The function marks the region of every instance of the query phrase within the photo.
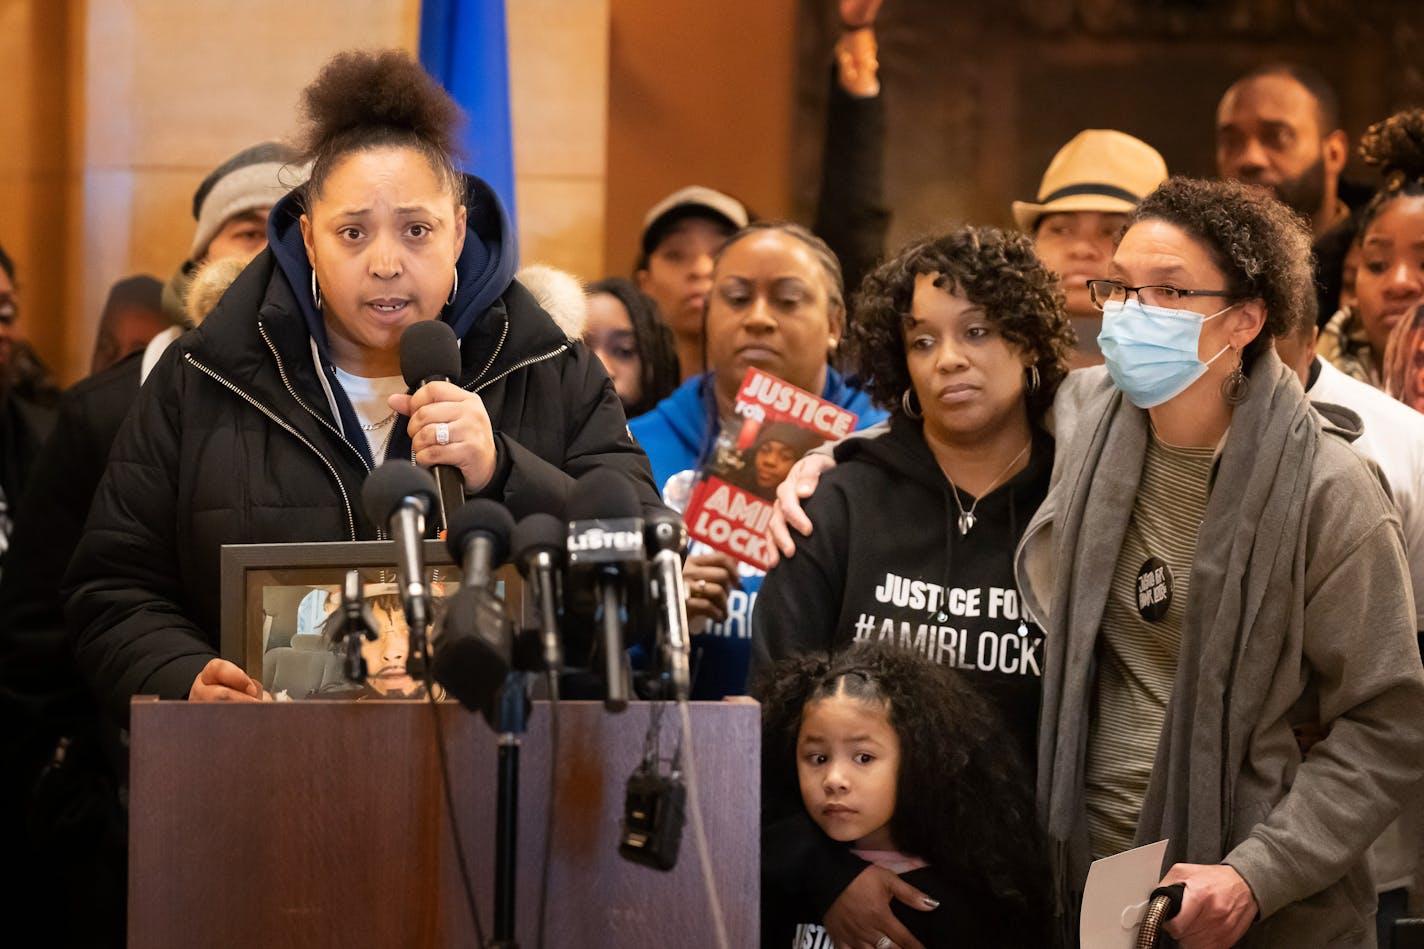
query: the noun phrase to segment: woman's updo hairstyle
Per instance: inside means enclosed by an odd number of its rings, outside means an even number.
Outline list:
[[[455,162],[456,132],[465,119],[456,103],[426,71],[401,50],[365,51],[356,50],[339,53],[331,59],[302,93],[301,112],[304,124],[297,143],[303,160],[311,162],[311,171],[305,192],[312,197],[320,194],[325,181],[343,158],[354,152],[383,147],[409,147],[423,155],[460,204],[464,196],[464,180]]]
[[[1383,180],[1381,188],[1362,212],[1357,240],[1363,240],[1366,231],[1388,203],[1400,197],[1424,196],[1424,109],[1412,109],[1399,112],[1369,127],[1360,142],[1360,154],[1366,163],[1379,169]]]

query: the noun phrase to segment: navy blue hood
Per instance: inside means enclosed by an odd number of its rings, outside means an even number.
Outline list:
[[[459,282],[455,303],[445,308],[440,318],[451,325],[458,339],[462,339],[496,300],[507,290],[518,268],[518,250],[514,227],[496,193],[481,179],[466,174],[465,205],[467,209],[467,237],[456,266]],[[297,189],[282,198],[272,210],[268,223],[269,244],[281,270],[291,286],[324,364],[331,361],[323,318],[317,311],[310,291],[312,270],[307,258],[299,222],[303,209],[304,189]]]

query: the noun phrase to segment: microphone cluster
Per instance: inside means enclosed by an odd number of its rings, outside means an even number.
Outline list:
[[[411,643],[407,670],[418,679],[429,675],[462,704],[494,721],[500,691],[511,672],[550,671],[555,690],[558,674],[585,668],[599,670],[609,711],[623,711],[633,694],[625,646],[636,641],[654,640],[666,698],[686,699],[689,687],[688,630],[680,565],[687,534],[680,518],[669,510],[645,519],[631,482],[619,473],[597,469],[576,482],[567,504],[567,521],[545,512],[532,514],[517,522],[503,505],[483,498],[466,502],[447,515],[446,545],[463,572],[459,591],[444,600],[444,614],[429,644],[424,636],[434,612],[421,547],[427,520],[438,508],[441,494],[429,472],[408,462],[392,459],[372,472],[362,492],[368,515],[387,532],[395,546],[398,580]],[[495,585],[494,571],[512,560],[524,579],[529,627],[508,613]]]

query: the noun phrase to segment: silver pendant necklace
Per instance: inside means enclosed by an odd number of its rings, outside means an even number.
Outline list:
[[[957,525],[961,537],[967,536],[977,522],[975,511],[982,498],[997,488],[1001,482],[1030,449],[1031,439],[980,495],[975,498],[969,509],[965,510],[959,497],[959,490],[952,479],[946,471],[945,475],[951,486],[954,500],[958,513]]]
[[[388,416],[375,422],[368,423],[360,422],[360,427],[363,431],[370,432],[376,431],[392,422],[398,414],[393,410]]]

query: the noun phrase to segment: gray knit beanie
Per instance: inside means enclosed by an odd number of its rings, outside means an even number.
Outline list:
[[[267,142],[245,149],[218,166],[202,183],[194,194],[193,214],[197,224],[189,260],[199,260],[206,252],[209,244],[229,219],[236,215],[260,208],[270,208],[290,190],[306,180],[309,168],[295,165],[296,151],[278,142]]]

